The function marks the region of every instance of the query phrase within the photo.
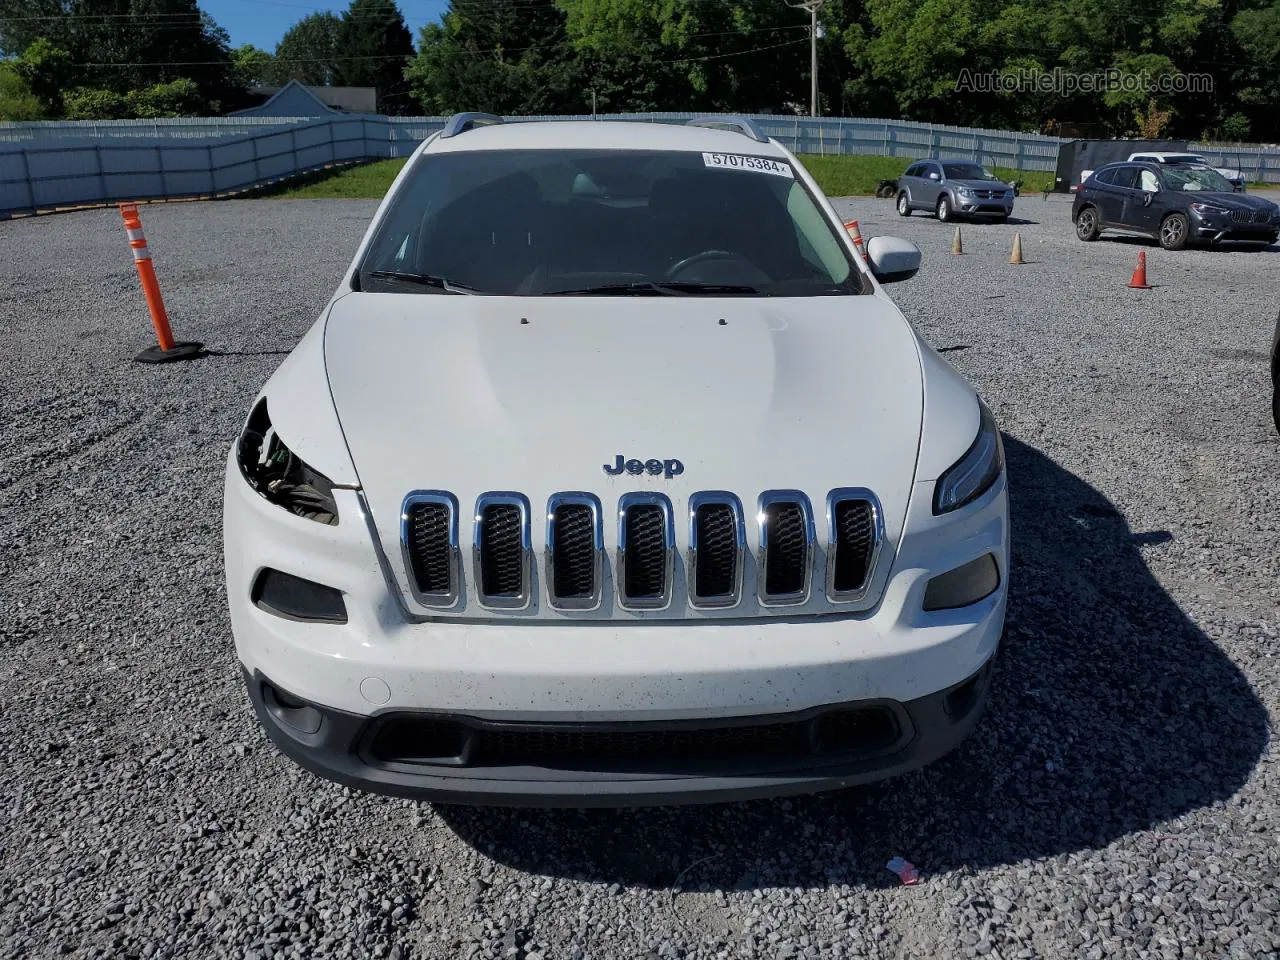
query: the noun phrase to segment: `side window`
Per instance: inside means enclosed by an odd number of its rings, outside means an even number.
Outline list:
[[[1115,170],[1115,184],[1120,187],[1125,188],[1135,188],[1137,184],[1138,167],[1123,167]]]
[[[1101,171],[1093,175],[1093,179],[1095,179],[1100,183],[1107,185],[1114,185],[1116,171],[1112,169]]]
[[[920,164],[913,164],[907,168],[904,174],[904,177],[915,177],[919,175]]]

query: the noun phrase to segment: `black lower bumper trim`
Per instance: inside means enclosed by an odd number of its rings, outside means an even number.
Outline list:
[[[975,727],[987,698],[991,662],[952,688],[906,703],[880,700],[833,705],[793,714],[691,721],[601,724],[504,723],[450,715],[399,712],[367,717],[301,701],[260,674],[244,675],[254,708],[270,737],[285,754],[313,773],[364,791],[443,802],[484,805],[591,807],[697,803],[805,793],[841,788],[894,776],[925,765],[955,748]]]

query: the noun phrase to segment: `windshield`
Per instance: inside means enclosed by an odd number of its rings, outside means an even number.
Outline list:
[[[358,271],[360,290],[531,296],[568,294],[802,296],[863,293],[864,283],[834,227],[785,160],[722,154],[609,150],[530,150],[526,151],[460,151],[420,157],[397,192]]]
[[[952,179],[973,180],[997,180],[995,176],[981,165],[976,163],[947,163],[943,165],[945,176]]]
[[[1212,169],[1205,167],[1187,167],[1167,167],[1163,170],[1165,183],[1170,189],[1184,191],[1232,192],[1232,188],[1225,178]]]

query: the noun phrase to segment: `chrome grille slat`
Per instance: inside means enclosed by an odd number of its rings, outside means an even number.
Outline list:
[[[662,494],[629,493],[619,499],[619,515],[616,582],[620,606],[635,609],[663,609],[670,603],[672,574],[674,558],[674,529],[671,504]]]
[[[593,495],[585,493],[564,493],[551,496],[547,508],[546,577],[550,605],[559,609],[584,610],[594,609],[600,604],[603,543],[600,502]]]
[[[480,604],[490,608],[521,609],[529,605],[532,559],[528,500],[518,493],[485,493],[477,499],[474,522],[473,551],[476,590]]]
[[[869,588],[883,536],[883,517],[879,502],[871,491],[863,488],[841,488],[830,491],[827,500],[828,544],[826,586],[827,598],[834,603],[856,602],[864,598]]]
[[[709,491],[694,494],[689,501],[690,525],[688,560],[690,605],[700,608],[730,607],[737,605],[741,598],[743,561],[745,546],[741,505],[735,495],[722,491]]]
[[[451,607],[457,602],[459,594],[459,554],[457,534],[458,508],[456,498],[444,491],[424,490],[408,494],[401,505],[401,542],[404,559],[415,599],[424,606]]]
[[[764,492],[759,499],[759,543],[757,591],[762,605],[792,605],[806,602],[809,595],[815,536],[810,502],[804,493],[793,490],[778,490]]]

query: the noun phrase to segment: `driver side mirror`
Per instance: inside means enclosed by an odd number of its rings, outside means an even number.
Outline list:
[[[913,243],[901,238],[877,236],[870,239],[866,246],[867,257],[873,274],[881,284],[900,282],[911,278],[918,272],[921,262],[921,250]]]
[[[928,174],[928,179],[934,181],[938,181],[942,178],[939,173],[935,171],[930,171]]]

